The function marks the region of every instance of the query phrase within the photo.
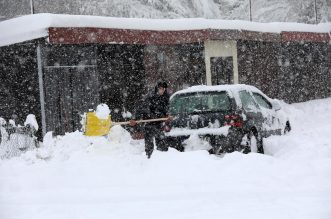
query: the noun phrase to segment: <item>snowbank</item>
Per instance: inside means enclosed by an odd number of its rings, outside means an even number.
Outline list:
[[[107,17],[96,16],[78,15],[72,15],[46,14],[40,14],[28,15],[0,22],[0,46],[8,45],[48,36],[48,27],[90,27],[103,28],[126,29],[153,30],[159,31],[164,30],[195,30],[206,29],[243,30],[278,33],[285,31],[329,33],[331,30],[331,23],[321,23],[317,25],[304,24],[300,23],[284,23],[280,22],[270,23],[261,23],[238,20],[216,20],[201,18],[166,19],[123,18]]]
[[[100,119],[108,119],[108,118],[110,114],[110,110],[107,104],[99,104],[96,109],[96,116]]]
[[[224,127],[214,128],[208,128],[192,129],[188,130],[183,128],[176,128],[172,129],[169,133],[166,133],[166,135],[171,136],[176,136],[195,135],[203,135],[210,134],[227,136],[228,134],[229,126],[222,126]]]
[[[287,218],[291,219],[318,218],[330,218],[331,212],[331,98],[309,102],[289,105],[283,104],[283,108],[290,115],[293,131],[286,136],[276,136],[265,139],[265,155],[253,153],[246,155],[236,152],[220,157],[208,154],[205,150],[209,146],[193,137],[188,140],[187,152],[181,153],[171,149],[167,152],[155,151],[150,160],[146,159],[143,142],[132,140],[124,129],[119,126],[113,127],[109,138],[89,138],[77,132],[53,139],[49,133],[42,149],[49,153],[41,153],[41,149],[29,152],[19,157],[0,161],[0,218],[41,218],[132,218],[269,218]]]
[[[24,121],[24,126],[31,125],[29,126],[33,127],[37,132],[39,127],[35,116],[36,115],[30,114],[27,116],[25,123]]]

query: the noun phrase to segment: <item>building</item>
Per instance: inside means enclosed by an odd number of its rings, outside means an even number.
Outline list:
[[[59,134],[80,129],[81,114],[96,107],[97,103],[106,103],[110,106],[114,119],[124,111],[133,112],[147,92],[152,89],[157,80],[163,79],[169,82],[171,92],[196,84],[221,84],[242,83],[254,85],[271,97],[282,99],[288,102],[296,102],[319,98],[329,97],[331,93],[331,48],[330,39],[331,23],[315,25],[286,23],[273,23],[267,24],[242,21],[231,21],[196,19],[158,20],[42,14],[36,14],[8,20],[0,22],[0,99],[0,117],[19,119],[30,113],[35,114],[41,124],[43,135],[47,131],[54,131]]]

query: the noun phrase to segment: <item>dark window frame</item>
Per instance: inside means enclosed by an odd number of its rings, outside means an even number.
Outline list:
[[[196,92],[192,92],[180,94],[176,95],[177,97],[174,96],[174,98],[182,98],[199,95],[214,95],[225,94],[225,95],[227,98],[229,106],[228,109],[211,110],[214,112],[225,111],[231,111],[233,107],[232,100],[230,96],[228,91],[198,91]],[[171,108],[170,111],[171,112],[175,114],[181,114],[185,113],[190,114],[194,112],[188,112],[184,111],[180,112],[174,112]],[[172,107],[171,105],[172,105],[174,100],[173,98],[170,100],[170,107]],[[181,111],[180,109],[179,111]]]
[[[257,104],[255,98],[254,100],[253,96],[250,91],[246,90],[241,90],[238,92],[242,107],[245,110],[254,110],[258,111],[259,109],[259,104]],[[251,109],[247,107],[250,105],[247,105],[245,106],[242,99],[241,94],[242,92],[246,92],[249,97],[251,98],[253,105],[254,108],[255,106],[255,109]]]
[[[252,92],[254,98],[259,106],[264,108],[271,109],[272,109],[272,104],[262,95],[258,93],[254,92]],[[266,106],[259,103],[259,99],[257,98],[256,97],[256,96],[260,97],[262,101],[264,101],[268,106],[269,107],[264,107]]]

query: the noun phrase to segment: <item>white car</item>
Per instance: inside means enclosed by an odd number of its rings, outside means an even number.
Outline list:
[[[237,150],[246,153],[253,151],[263,153],[263,138],[273,135],[281,135],[291,130],[290,122],[281,108],[279,101],[268,97],[255,87],[247,85],[238,84],[238,85],[198,86],[194,86],[177,92],[172,95],[170,99],[170,113],[174,118],[166,129],[166,142],[180,150],[184,150],[183,142],[192,134],[197,135],[209,141],[213,148],[211,152],[216,153],[231,152]]]

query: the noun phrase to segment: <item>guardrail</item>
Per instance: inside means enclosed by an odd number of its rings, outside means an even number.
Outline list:
[[[18,156],[25,152],[29,150],[31,150],[39,146],[37,139],[36,135],[35,137],[36,130],[34,127],[28,124],[25,126],[15,126],[11,124],[1,124],[0,122],[0,159],[4,159],[9,158],[16,156]]]

